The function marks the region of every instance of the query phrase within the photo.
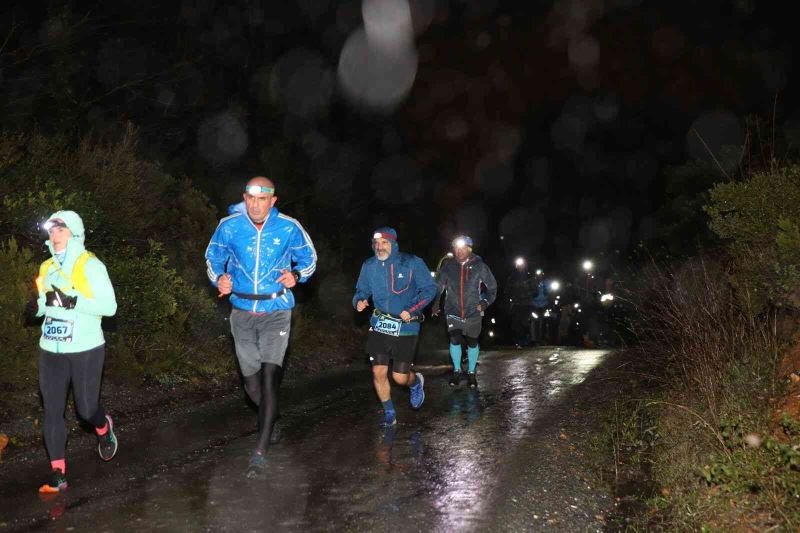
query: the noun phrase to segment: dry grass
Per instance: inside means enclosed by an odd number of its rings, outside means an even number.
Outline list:
[[[650,267],[631,285],[628,297],[635,303],[637,318],[631,327],[638,342],[633,349],[639,373],[639,385],[624,404],[608,414],[606,435],[597,441],[613,452],[617,486],[624,486],[627,479],[638,479],[641,485],[651,487],[647,493],[635,496],[639,505],[628,505],[634,515],[626,527],[635,529],[724,530],[746,531],[772,527],[794,530],[800,522],[800,504],[794,495],[800,493],[800,455],[796,450],[800,440],[788,434],[788,443],[781,444],[769,437],[770,400],[779,395],[783,385],[777,371],[782,351],[786,348],[778,338],[775,313],[753,316],[742,309],[741,301],[726,282],[725,272],[714,262],[696,258],[675,268]],[[763,441],[761,446],[749,446],[748,437],[756,435]]]

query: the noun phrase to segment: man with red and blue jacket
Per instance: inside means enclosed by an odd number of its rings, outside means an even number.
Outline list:
[[[315,271],[317,255],[310,237],[298,221],[278,211],[275,205],[277,199],[273,182],[265,177],[254,177],[245,185],[243,208],[232,209],[230,215],[221,220],[206,249],[207,273],[212,284],[218,289],[220,297],[229,295],[232,308],[230,323],[246,393],[259,408],[259,431],[255,449],[248,466],[247,477],[254,477],[266,470],[266,444],[277,441],[278,391],[278,369],[282,366],[291,328],[291,311],[295,303],[292,287],[308,280]]]
[[[363,262],[352,304],[359,313],[370,307],[369,298],[374,302],[366,346],[372,365],[374,387],[385,412],[381,426],[391,427],[396,424],[396,411],[391,398],[391,387],[388,377],[388,365],[391,360],[393,364],[392,377],[396,383],[410,387],[410,404],[415,409],[420,408],[425,399],[423,375],[412,368],[424,308],[431,302],[436,293],[436,286],[424,261],[417,256],[400,252],[396,230],[385,226],[373,232],[372,245],[374,255]]]
[[[495,301],[497,293],[497,282],[489,267],[483,262],[482,258],[472,252],[473,240],[467,235],[456,238],[453,242],[453,257],[443,262],[436,276],[437,292],[432,308],[432,315],[437,316],[440,311],[439,300],[445,292],[445,311],[450,342],[449,348],[454,371],[449,383],[452,388],[458,386],[462,376],[462,343],[466,342],[468,363],[467,380],[470,388],[477,389],[476,369],[480,350],[479,340],[484,312]]]

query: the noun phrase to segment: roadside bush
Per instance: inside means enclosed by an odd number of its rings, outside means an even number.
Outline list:
[[[634,524],[641,529],[758,529],[771,526],[796,527],[800,518],[800,500],[795,496],[800,478],[794,451],[800,440],[787,432],[782,441],[771,433],[769,419],[771,403],[784,387],[775,370],[781,358],[782,344],[775,331],[775,314],[752,315],[741,303],[719,262],[695,258],[674,268],[651,267],[642,275],[629,294],[636,302],[637,321],[631,326],[639,342],[634,349],[648,388],[633,394],[638,399],[619,406],[614,417],[609,419],[604,445],[615,449],[615,467],[624,477],[642,479],[654,489],[640,500]]]
[[[754,174],[745,180],[719,184],[710,190],[710,202],[706,208],[712,231],[722,239],[731,261],[730,278],[743,305],[757,313],[772,305],[800,308],[800,165],[792,164],[777,166]]]
[[[136,132],[131,127],[119,141],[84,139],[76,144],[62,136],[46,137],[39,134],[0,133],[0,233],[15,236],[22,245],[38,246],[43,238],[36,224],[57,209],[68,208],[80,213],[87,229],[87,246],[98,252],[129,245],[143,250],[150,239],[163,243],[165,253],[182,272],[190,270],[204,272],[202,256],[207,240],[217,223],[216,211],[209,205],[208,199],[185,179],[177,179],[163,172],[158,165],[139,159],[136,153]]]
[[[4,317],[0,324],[0,410],[0,417],[4,418],[8,415],[19,394],[26,389],[35,390],[39,332],[38,328],[26,327],[25,310],[26,303],[34,293],[34,281],[37,266],[30,250],[20,248],[14,238],[0,243],[0,269],[6,282],[5,290],[0,291],[0,313]]]
[[[173,383],[182,380],[215,378],[222,372],[231,372],[226,326],[206,285],[204,257],[205,245],[217,222],[215,211],[187,179],[178,180],[162,172],[157,166],[136,157],[134,130],[130,130],[117,142],[87,139],[74,143],[64,136],[46,137],[39,134],[0,133],[0,234],[5,239],[0,246],[0,265],[9,284],[0,302],[5,319],[0,329],[0,384],[4,390],[35,390],[38,326],[25,324],[22,313],[39,263],[48,256],[38,224],[57,209],[73,209],[81,215],[87,228],[86,244],[107,266],[119,305],[117,316],[103,321],[109,346],[107,379],[140,382],[143,378]],[[0,397],[0,407],[12,405],[12,394]]]

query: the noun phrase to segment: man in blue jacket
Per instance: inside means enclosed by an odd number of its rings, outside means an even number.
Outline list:
[[[291,311],[295,302],[291,289],[298,283],[306,282],[315,271],[317,256],[311,239],[298,221],[279,212],[275,206],[277,199],[273,182],[265,177],[255,177],[246,184],[244,195],[244,210],[237,209],[221,220],[206,250],[207,272],[211,283],[218,289],[220,297],[229,295],[232,306],[230,322],[246,393],[259,408],[258,420],[259,430],[256,446],[248,466],[247,475],[254,478],[266,468],[266,445],[276,440],[277,432],[273,426],[278,415],[278,370],[282,365],[289,338],[291,323]]]
[[[410,388],[410,404],[415,409],[420,408],[425,399],[423,374],[411,370],[415,353],[423,310],[432,300],[436,293],[436,286],[424,261],[417,256],[399,252],[397,233],[393,228],[383,227],[374,232],[372,242],[374,256],[369,258],[363,263],[352,302],[355,309],[360,313],[369,307],[369,299],[372,298],[373,307],[366,349],[372,363],[374,387],[385,412],[381,426],[390,427],[396,425],[396,412],[391,397],[391,388],[388,378],[388,364],[393,361],[392,376],[395,382]]]

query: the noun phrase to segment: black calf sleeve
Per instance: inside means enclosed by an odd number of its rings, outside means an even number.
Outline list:
[[[465,337],[467,344],[468,347],[473,348],[479,345],[478,344],[479,339],[477,338],[469,337]]]
[[[270,363],[263,363],[261,372],[260,373],[262,378],[261,387],[261,397],[259,405],[259,423],[260,429],[256,445],[256,450],[265,451],[272,432],[274,422],[277,418],[278,412],[278,375],[280,366]]]

